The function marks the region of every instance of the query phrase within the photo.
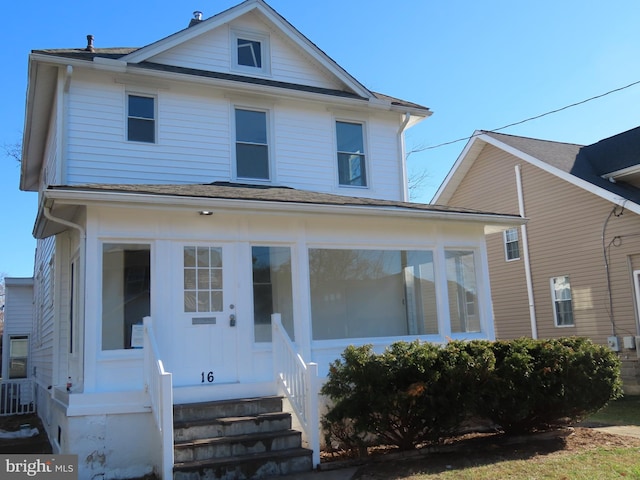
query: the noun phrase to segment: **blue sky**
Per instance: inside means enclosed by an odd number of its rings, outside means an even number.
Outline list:
[[[270,5],[369,89],[428,106],[435,114],[408,132],[408,148],[427,147],[471,135],[477,129],[494,129],[596,96],[640,80],[640,30],[637,25],[640,14],[640,3],[636,0],[539,0],[535,2],[438,0],[324,0],[318,3],[302,0],[267,0]],[[0,104],[0,146],[20,141],[23,126],[28,54],[32,49],[85,47],[87,34],[94,34],[96,47],[144,46],[186,27],[194,10],[201,10],[205,19],[239,2],[231,0],[150,0],[95,2],[26,0],[22,2],[6,1],[0,5],[3,74],[0,78],[2,97]],[[640,125],[640,84],[575,107],[506,129],[503,133],[581,144],[588,144]],[[36,211],[37,193],[19,191],[19,165],[12,159],[0,158],[0,275],[32,276],[35,242],[31,235]],[[408,168],[414,171],[427,171],[428,178],[415,200],[428,202],[466,144],[461,142],[411,155]]]

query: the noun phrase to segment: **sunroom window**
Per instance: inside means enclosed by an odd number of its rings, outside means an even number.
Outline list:
[[[309,256],[313,340],[318,340],[436,334],[438,330],[433,255],[432,251],[310,249]]]
[[[449,250],[445,252],[448,294],[452,333],[462,333],[481,332],[481,327],[478,312],[477,283],[476,279],[475,256],[473,251],[465,251]]]
[[[292,280],[291,267],[291,252],[289,247],[253,246],[252,251],[253,291],[254,317],[254,333],[256,342],[271,342],[271,314],[276,313],[281,314],[282,323],[290,338],[294,341]]]
[[[102,350],[108,350],[127,349],[139,347],[139,334],[143,322],[143,318],[150,315],[150,246],[139,244],[122,244],[108,243],[103,245],[102,280]]]

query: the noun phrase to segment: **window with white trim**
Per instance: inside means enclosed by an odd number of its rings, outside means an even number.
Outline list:
[[[506,261],[516,260],[520,258],[520,254],[519,237],[518,228],[514,227],[507,230],[503,232],[505,251],[505,255]]]
[[[241,108],[235,108],[236,162],[236,176],[241,179],[270,180],[267,116],[267,111],[252,110]]]
[[[144,317],[150,315],[150,291],[151,267],[150,244],[132,244],[104,243],[102,250],[102,350],[114,350],[138,348],[136,333],[142,328]]]
[[[29,343],[28,336],[11,336],[9,339],[9,366],[8,373],[9,379],[16,379],[27,378],[28,374],[28,359]]]
[[[232,54],[231,54],[233,70],[254,74],[267,75],[270,73],[270,59],[269,36],[260,33],[232,30],[231,35]]]
[[[183,250],[184,268],[183,276],[184,280],[184,312],[221,312],[223,308],[223,278],[222,247],[196,246],[185,246]]]
[[[156,124],[155,97],[132,94],[127,94],[127,141],[150,143],[155,143],[156,139]]]
[[[562,276],[551,278],[551,293],[553,302],[555,326],[559,327],[574,326],[574,317],[572,305],[572,298],[570,281],[569,276]]]
[[[339,185],[344,186],[358,186],[362,187],[367,186],[366,169],[366,163],[364,143],[364,127],[362,123],[358,123],[341,121],[336,121],[337,158],[338,164],[338,169]]]

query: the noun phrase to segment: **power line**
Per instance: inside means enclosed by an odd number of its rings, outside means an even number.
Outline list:
[[[640,84],[640,80],[629,84],[586,99],[575,103],[531,117],[491,130],[486,130],[486,132],[496,132],[537,119],[580,105],[629,88],[636,85]],[[464,141],[467,141],[474,137],[482,134],[483,133],[473,134],[473,135],[434,145],[425,147],[418,150],[430,150]]]

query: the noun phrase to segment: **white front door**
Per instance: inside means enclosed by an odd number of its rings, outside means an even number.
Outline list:
[[[175,286],[178,293],[174,306],[173,338],[171,339],[173,380],[174,386],[217,385],[238,382],[236,316],[234,293],[235,276],[233,244],[188,244],[179,246],[176,257],[181,259],[178,264]]]

